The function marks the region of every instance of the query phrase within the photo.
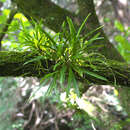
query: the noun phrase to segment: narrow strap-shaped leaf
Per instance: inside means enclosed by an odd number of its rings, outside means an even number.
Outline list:
[[[62,25],[62,29],[63,35],[62,33],[63,36],[66,40],[65,44],[66,43],[67,43],[69,37],[69,33],[67,27],[66,26],[66,22],[64,21]]]
[[[93,72],[87,70],[83,71],[87,74],[92,76],[96,78],[101,80],[108,81],[106,78]]]
[[[129,78],[127,76],[117,71],[113,71],[122,77],[127,78]]]
[[[104,37],[99,37],[100,33],[98,33],[92,37],[86,44],[88,45],[97,40],[104,39]]]
[[[80,70],[82,69],[78,66],[74,65],[73,66],[74,71],[78,73],[79,75],[79,76],[83,77],[83,71]]]
[[[42,83],[47,79],[49,79],[56,73],[58,72],[56,71],[51,73],[45,74],[45,75],[40,81],[40,83]]]
[[[47,88],[47,93],[46,91],[45,96],[49,96],[52,91],[55,86],[56,88],[57,83],[56,85],[57,76],[56,73],[50,84],[48,90]]]
[[[23,65],[25,65],[32,62],[40,61],[40,60],[45,58],[42,56],[37,56],[37,57],[30,60],[24,63]]]
[[[46,45],[44,45],[45,48],[48,48],[54,51],[56,51],[56,49],[52,46],[48,45],[50,46]]]
[[[60,61],[54,65],[53,70],[55,71],[59,65],[60,66],[62,63],[62,61]]]
[[[89,36],[91,35],[98,30],[102,28],[103,28],[104,25],[101,26],[91,31],[84,36],[83,39],[85,39]]]
[[[62,85],[63,84],[65,80],[65,76],[66,70],[67,68],[65,64],[61,69],[60,72],[60,84]]]
[[[73,86],[75,90],[78,97],[80,96],[78,84],[75,78],[75,76],[73,72],[72,70],[72,72],[73,84]]]
[[[77,33],[76,37],[78,38],[79,37],[82,30],[86,22],[91,14],[90,12],[83,22],[80,27]]]
[[[66,92],[68,97],[69,93],[72,83],[72,70],[70,66],[68,76],[68,82]]]
[[[56,43],[53,38],[48,34],[50,33],[47,33],[44,29],[42,30],[49,39],[55,46],[56,44]]]
[[[63,32],[67,31],[66,30],[66,22],[64,21],[63,20],[62,27]]]
[[[69,25],[70,33],[73,37],[76,33],[76,31],[72,21],[69,17],[67,17],[67,21]]]

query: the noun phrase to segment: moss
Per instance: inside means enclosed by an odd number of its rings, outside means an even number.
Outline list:
[[[12,52],[8,51],[10,52],[5,51],[1,51],[0,54],[0,75],[3,76],[31,76],[33,75],[38,76],[38,73],[36,69],[35,70],[35,65],[36,64],[32,63],[25,65],[23,64],[26,62],[30,59],[31,59],[37,55],[35,53],[27,52],[14,52],[10,51]]]
[[[24,53],[26,52],[14,52],[10,51],[12,52],[8,51],[9,52],[5,51],[1,51],[0,54],[1,59],[0,60],[1,61],[0,64],[7,63],[17,63],[25,61],[25,56],[26,56],[28,55]]]
[[[42,77],[47,73],[44,69],[44,68],[47,69],[47,68],[49,69],[48,66],[50,67],[51,68],[51,66],[55,63],[52,61],[47,60],[49,61],[42,60],[41,63],[41,67],[39,67],[38,62],[31,62],[27,64],[24,64],[28,61],[36,57],[37,55],[36,53],[30,52],[24,52],[8,51],[1,51],[0,54],[0,76],[14,76],[12,77],[21,76],[23,77],[28,76],[41,77],[42,75]],[[48,65],[47,67],[46,65],[46,62],[48,62]],[[51,70],[50,68],[50,72]]]

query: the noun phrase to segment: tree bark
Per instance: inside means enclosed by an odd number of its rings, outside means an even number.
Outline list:
[[[86,25],[87,27],[87,32],[91,32],[90,31],[95,29],[101,26],[100,25],[98,18],[96,14],[95,8],[93,0],[77,0],[79,7],[79,12],[78,16],[80,16],[81,21],[83,21],[87,15],[87,14],[91,13],[92,14],[88,20]],[[96,40],[97,44],[103,45],[103,47],[99,49],[99,52],[104,55],[109,59],[117,60],[120,61],[124,61],[124,60],[117,50],[113,45],[108,39],[103,30],[104,29],[101,29],[97,31],[100,32],[102,37],[104,37],[104,40],[97,41]]]

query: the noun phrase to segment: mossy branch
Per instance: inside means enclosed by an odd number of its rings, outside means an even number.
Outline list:
[[[37,55],[36,53],[28,52],[19,52],[11,51],[9,52],[5,51],[1,51],[0,54],[0,76],[14,76],[12,77],[20,76],[25,77],[29,76],[38,77],[42,77],[46,74],[49,72],[52,72],[51,67],[56,63],[53,61],[44,61],[46,60],[41,61],[43,68],[48,68],[48,72],[47,71],[39,70],[40,69],[36,67],[37,62],[33,62],[26,64],[25,63],[29,60],[34,58],[38,56]],[[116,70],[126,76],[123,77],[115,74],[116,78],[118,84],[128,86],[130,86],[130,79],[129,81],[130,73],[130,67],[126,66],[120,66],[119,64],[117,68],[115,67]],[[113,77],[108,75],[108,79],[113,82]],[[99,81],[96,83],[101,84],[107,84],[109,83],[101,82]],[[48,66],[46,66],[46,62],[48,62]],[[114,64],[113,65],[114,67]]]
[[[0,76],[14,76],[12,77],[20,76],[24,77],[26,76],[30,76],[39,77],[41,76],[40,73],[41,75],[42,73],[42,77],[46,72],[38,72],[40,71],[36,69],[36,63],[29,63],[25,65],[24,63],[25,63],[31,59],[35,58],[37,55],[35,53],[29,52],[22,52],[8,51],[10,52],[6,51],[1,51],[0,54]],[[44,67],[44,65],[45,61],[42,61]]]

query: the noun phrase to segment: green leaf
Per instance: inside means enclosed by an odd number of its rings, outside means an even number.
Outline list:
[[[108,81],[106,78],[93,72],[86,70],[85,69],[85,73],[96,78],[101,80]]]
[[[73,67],[74,71],[78,73],[79,75],[79,76],[83,77],[83,73],[80,67],[75,65],[73,65]]]
[[[25,65],[29,63],[39,61],[45,58],[42,56],[37,56],[37,57],[30,60],[29,60],[22,65]]]
[[[107,23],[110,22],[110,18],[106,17],[102,20],[105,20],[103,21]]]
[[[1,2],[5,2],[7,0],[0,0]]]
[[[72,21],[69,17],[67,17],[67,21],[69,25],[70,33],[70,34],[73,38],[76,33],[76,31]]]
[[[118,21],[116,20],[114,24],[117,29],[122,32],[124,32],[124,30],[125,30],[123,25]]]
[[[102,28],[103,28],[104,25],[101,26],[93,30],[86,34],[83,38],[84,40],[89,36],[91,35],[98,30]]]
[[[66,32],[66,24],[65,20],[62,24],[62,28],[63,32]]]
[[[69,37],[69,33],[66,26],[66,22],[64,21],[62,25],[62,30],[63,34],[62,32],[63,37],[67,39]]]
[[[43,31],[50,41],[56,46],[56,42],[55,41],[50,35],[50,34],[43,29]]]
[[[11,10],[7,9],[4,9],[3,12],[4,15],[8,16]]]
[[[80,27],[77,33],[76,37],[78,38],[79,37],[82,30],[86,22],[91,14],[90,12],[83,22]]]
[[[72,77],[72,71],[71,67],[69,68],[68,81],[66,92],[68,97],[69,93],[72,83],[72,79],[73,75]]]
[[[54,77],[52,80],[46,93],[45,92],[45,96],[49,96],[53,89],[54,88],[55,88],[57,84],[56,83],[57,77],[56,73]]]
[[[120,49],[124,49],[130,51],[130,44],[126,38],[120,35],[116,35],[115,37],[115,41],[119,43],[121,43],[121,44],[123,48]]]
[[[58,67],[62,64],[62,61],[60,61],[54,65],[53,70],[55,71],[57,68]]]
[[[72,75],[74,88],[78,97],[80,96],[78,84],[75,78],[75,76],[72,70]]]
[[[115,41],[123,44],[125,43],[125,38],[124,37],[120,35],[116,35],[115,37]]]
[[[65,73],[67,68],[66,65],[63,65],[63,66],[60,71],[60,84],[62,85],[64,83],[65,79]]]
[[[103,37],[99,37],[100,33],[98,33],[92,37],[86,44],[88,45],[92,43],[97,40],[101,40],[105,38]]]
[[[127,76],[117,71],[113,71],[122,77],[127,78]]]
[[[54,72],[46,74],[45,75],[40,81],[40,83],[43,83],[46,79],[50,79],[53,75],[57,73],[57,71]]]

